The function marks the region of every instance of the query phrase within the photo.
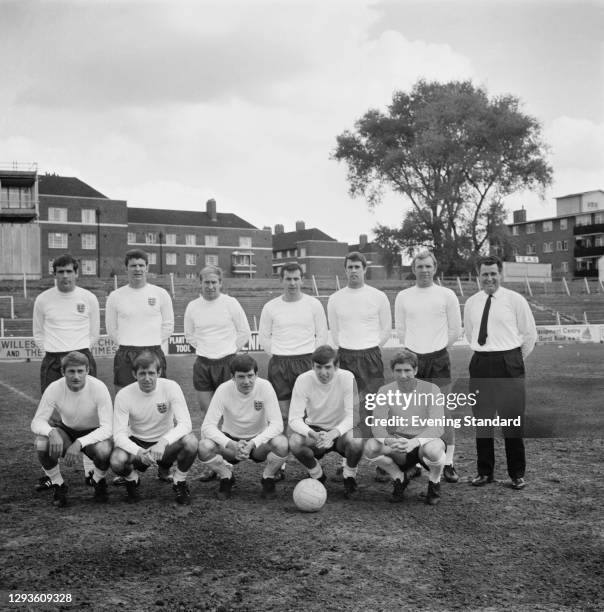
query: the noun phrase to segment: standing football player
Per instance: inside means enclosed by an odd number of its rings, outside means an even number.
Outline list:
[[[453,345],[461,333],[461,315],[459,301],[452,290],[435,284],[433,279],[437,269],[437,261],[430,251],[422,251],[415,256],[412,263],[412,269],[416,278],[416,285],[398,293],[395,302],[395,326],[399,339],[404,347],[416,354],[418,361],[417,378],[436,384],[445,395],[451,388],[451,372],[450,359],[447,348]],[[447,445],[445,465],[443,475],[446,482],[457,483],[459,478],[454,466],[455,430],[451,425],[444,428],[443,439]]]
[[[222,287],[222,269],[215,266],[207,266],[200,271],[201,296],[187,304],[184,316],[184,331],[186,340],[195,348],[197,357],[193,367],[193,383],[198,395],[199,405],[203,421],[214,393],[219,386],[231,378],[230,363],[235,356],[250,340],[251,334],[247,318],[239,302],[233,297],[221,293]],[[212,470],[205,468],[200,475],[199,480],[204,481],[210,480],[217,475]]]
[[[175,381],[161,378],[161,362],[156,352],[144,351],[134,360],[133,373],[136,381],[118,392],[115,401],[113,430],[115,447],[111,455],[111,469],[126,480],[127,501],[131,503],[139,501],[140,472],[144,472],[150,465],[157,465],[160,474],[167,474],[175,461],[177,465],[172,477],[176,503],[188,505],[190,501],[190,493],[186,480],[188,471],[195,460],[197,449],[197,438],[192,432],[192,425],[189,411],[181,388]]]
[[[53,382],[46,388],[31,424],[32,432],[37,435],[35,443],[39,460],[54,492],[54,504],[59,507],[67,505],[67,486],[64,482],[59,465],[59,458],[63,457],[64,464],[73,466],[83,452],[93,463],[92,483],[94,487],[94,500],[102,502],[107,501],[107,489],[105,477],[112,449],[112,403],[108,388],[99,380],[89,375],[89,363],[87,355],[73,350],[61,359],[61,370],[64,377]],[[58,415],[59,421],[51,423],[53,412]]]
[[[249,354],[235,356],[230,365],[232,378],[219,387],[213,397],[201,428],[201,438],[198,451],[199,459],[219,475],[220,483],[217,494],[218,500],[230,499],[235,479],[233,472],[233,464],[248,459],[258,462],[266,462],[261,481],[262,497],[268,499],[276,497],[275,476],[288,455],[287,438],[282,434],[283,424],[275,391],[268,381],[257,376],[258,367],[256,362]]]

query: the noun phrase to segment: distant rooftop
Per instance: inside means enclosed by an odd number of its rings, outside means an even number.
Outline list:
[[[273,250],[278,251],[295,248],[297,243],[305,241],[326,241],[337,242],[336,240],[317,228],[311,228],[289,232],[285,232],[273,234]]]
[[[128,207],[127,211],[129,223],[189,226],[252,229],[258,229],[253,225],[234,214],[230,213],[216,213],[217,221],[212,221],[211,217],[207,212],[157,209],[145,208],[134,208]]]
[[[65,177],[52,174],[38,175],[38,193],[42,195],[67,196],[77,197],[98,198],[109,199],[105,195],[94,189],[76,177]]]

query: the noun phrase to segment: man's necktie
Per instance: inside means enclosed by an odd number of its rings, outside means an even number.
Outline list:
[[[492,295],[488,295],[487,301],[486,301],[482,315],[479,332],[478,339],[478,343],[481,347],[486,343],[487,335],[487,331],[488,317],[491,305]]]

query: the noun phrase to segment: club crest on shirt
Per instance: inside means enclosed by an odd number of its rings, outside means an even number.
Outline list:
[[[258,411],[262,410],[264,406],[264,402],[261,400],[255,400],[254,403],[254,408],[257,412]]]
[[[78,313],[84,313],[85,311],[85,304],[83,303],[77,303],[76,307]]]
[[[156,303],[156,298],[154,297],[148,297],[148,304],[153,307]]]
[[[167,412],[168,408],[168,407],[167,403],[163,402],[161,403],[157,403],[156,405],[157,409],[160,414],[164,414]]]

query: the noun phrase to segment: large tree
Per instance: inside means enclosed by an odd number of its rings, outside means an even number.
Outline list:
[[[540,124],[536,119],[521,112],[519,99],[509,95],[489,99],[487,92],[468,81],[443,83],[419,81],[409,93],[396,91],[386,113],[372,108],[356,122],[354,131],[346,131],[338,137],[333,159],[347,163],[349,187],[352,196],[364,196],[371,208],[379,204],[386,188],[405,196],[405,206],[411,205],[398,232],[402,246],[411,248],[420,244],[432,247],[445,272],[457,272],[488,245],[490,231],[497,227],[500,233],[504,213],[500,203],[505,196],[523,189],[543,189],[551,183],[552,170],[546,159]],[[376,228],[378,239],[383,228]],[[393,236],[384,236],[384,240],[391,240]]]

